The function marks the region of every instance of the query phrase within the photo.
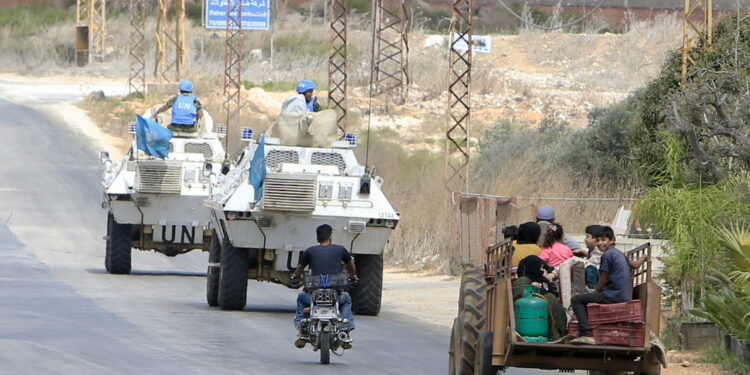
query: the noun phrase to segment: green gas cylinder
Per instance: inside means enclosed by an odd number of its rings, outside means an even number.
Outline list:
[[[524,286],[524,296],[514,302],[516,320],[516,331],[528,342],[547,342],[548,330],[548,304],[545,299],[531,295],[535,288],[529,285]]]

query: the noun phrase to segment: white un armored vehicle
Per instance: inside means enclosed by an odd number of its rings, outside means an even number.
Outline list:
[[[138,151],[135,141],[122,161],[118,163],[110,162],[108,153],[102,151],[104,200],[102,207],[109,210],[107,226],[105,266],[109,273],[125,274],[131,271],[131,248],[142,250],[154,250],[171,257],[196,249],[208,250],[212,231],[210,227],[209,212],[202,202],[209,195],[210,182],[222,167],[225,152],[217,133],[213,132],[213,123],[209,114],[204,110],[203,118],[198,121],[198,131],[194,133],[183,133],[175,132],[170,141],[169,153],[165,159],[154,158]],[[153,119],[154,107],[142,117],[152,119],[162,124],[169,124],[168,114],[163,114]]]
[[[293,116],[284,120],[285,114],[266,133],[264,148],[266,173],[259,199],[255,199],[255,188],[249,181],[250,171],[254,156],[261,145],[251,141],[245,149],[238,164],[215,188],[206,203],[211,209],[211,219],[217,235],[210,249],[207,286],[208,304],[227,310],[243,309],[247,302],[247,279],[271,282],[291,287],[289,281],[304,249],[316,243],[315,230],[321,223],[333,226],[333,241],[347,248],[353,255],[360,280],[359,285],[351,290],[354,311],[359,314],[378,315],[381,303],[383,268],[383,250],[392,231],[397,225],[399,217],[381,190],[382,179],[368,174],[365,167],[358,162],[353,151],[356,141],[351,135],[340,141],[333,110],[316,113]]]

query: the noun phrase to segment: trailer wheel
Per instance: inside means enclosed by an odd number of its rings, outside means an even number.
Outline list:
[[[130,239],[131,229],[131,224],[120,224],[116,222],[111,212],[108,214],[107,231],[106,251],[105,258],[105,267],[108,272],[114,274],[128,274],[131,270],[131,243]]]
[[[221,258],[219,287],[218,294],[218,304],[222,310],[242,310],[246,306],[248,277],[247,276],[249,257],[248,250],[244,248],[237,248],[233,246],[225,239],[222,243],[220,259]]]
[[[377,316],[381,308],[383,273],[383,255],[359,254],[355,256],[355,263],[360,280],[358,286],[350,291],[352,299],[352,308],[354,313],[362,315],[366,315]]]
[[[460,295],[464,303],[463,310],[459,315],[460,328],[459,329],[461,346],[460,355],[460,360],[457,364],[457,374],[462,375],[473,375],[477,358],[477,350],[480,333],[484,328],[486,324],[486,311],[487,285],[483,278],[478,278],[477,270],[482,274],[484,273],[476,268],[464,270],[462,277],[462,289]]]
[[[482,330],[479,334],[478,344],[476,350],[475,374],[480,375],[493,375],[497,373],[492,364],[492,357],[493,335],[492,331]]]
[[[221,253],[221,244],[216,233],[214,233],[211,238],[211,242],[209,248],[209,254],[207,272],[207,289],[206,287],[207,301],[210,306],[218,306],[219,302],[218,298],[219,292]]]

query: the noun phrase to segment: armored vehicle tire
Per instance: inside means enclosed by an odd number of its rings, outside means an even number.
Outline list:
[[[464,309],[465,299],[467,298],[474,300],[482,298],[481,293],[486,293],[487,286],[484,280],[484,272],[479,268],[471,267],[465,269],[462,273],[460,289],[459,288],[458,311],[460,314]],[[471,294],[467,296],[466,292],[467,290],[466,285],[470,285],[473,287],[468,289]],[[477,291],[480,295],[474,294]]]
[[[462,276],[462,289],[460,293],[464,302],[463,310],[458,316],[460,326],[458,331],[461,337],[456,340],[461,343],[460,356],[456,358],[457,362],[457,374],[462,375],[474,374],[474,368],[477,361],[477,352],[480,333],[484,328],[486,324],[486,308],[487,286],[485,280],[478,280],[470,275],[474,273],[467,269]]]
[[[243,248],[235,248],[225,239],[222,244],[221,253],[220,277],[218,295],[218,303],[221,309],[226,310],[243,310],[246,304],[247,290],[247,276],[249,257],[247,249]]]
[[[105,267],[108,272],[114,274],[128,274],[131,270],[131,243],[130,239],[131,231],[131,224],[120,224],[116,222],[111,212],[108,215],[106,248],[105,261]]]
[[[352,299],[352,304],[353,312],[360,315],[366,315],[377,316],[380,310],[381,306],[383,275],[383,255],[359,254],[355,256],[355,263],[359,280],[358,286],[350,291]]]
[[[207,289],[206,287],[207,301],[210,306],[218,306],[219,302],[218,298],[219,292],[221,252],[221,245],[217,235],[214,233],[211,239],[209,250],[209,254],[207,272]]]
[[[330,364],[330,352],[331,354],[330,345],[331,341],[330,332],[321,332],[320,337],[320,362],[323,364]]]

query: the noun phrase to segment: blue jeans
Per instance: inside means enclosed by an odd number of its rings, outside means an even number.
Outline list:
[[[352,300],[348,292],[342,292],[339,296],[339,307],[341,316],[349,320],[349,326],[342,325],[340,328],[343,330],[350,330],[354,329],[354,319],[352,311]],[[297,299],[296,315],[294,321],[295,327],[299,328],[302,319],[309,317],[309,314],[303,312],[304,308],[311,306],[311,293],[300,292]]]

